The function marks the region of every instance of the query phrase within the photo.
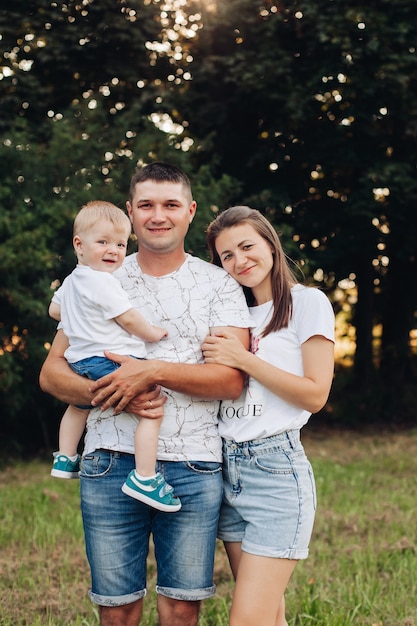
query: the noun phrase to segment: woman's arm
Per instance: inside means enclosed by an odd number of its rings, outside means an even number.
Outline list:
[[[321,409],[327,401],[333,377],[334,367],[334,343],[319,334],[308,339],[301,347],[304,375],[298,376],[276,367],[244,349],[227,333],[223,333],[222,336],[207,337],[203,345],[203,353],[207,363],[217,363],[240,369],[248,375],[253,377],[273,393],[287,402],[315,414]]]

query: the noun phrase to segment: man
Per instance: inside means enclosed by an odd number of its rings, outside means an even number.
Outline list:
[[[187,176],[174,166],[156,162],[141,168],[132,178],[127,208],[138,242],[138,253],[130,256],[117,274],[134,305],[153,323],[168,329],[168,338],[156,344],[148,344],[148,361],[109,355],[122,365],[117,371],[95,383],[79,377],[69,370],[64,357],[67,341],[62,331],[58,331],[40,375],[41,388],[68,403],[91,403],[97,407],[89,415],[81,473],[81,504],[87,552],[92,576],[91,599],[100,605],[101,626],[137,626],[141,619],[143,598],[146,593],[146,562],[150,532],[154,540],[157,571],[158,612],[161,626],[197,626],[201,600],[214,594],[213,567],[217,521],[222,494],[221,461],[221,443],[217,430],[218,399],[239,397],[243,386],[243,375],[235,369],[204,363],[201,348],[205,336],[224,327],[236,334],[247,348],[249,319],[241,287],[221,269],[185,253],[184,239],[195,214],[196,206]],[[132,412],[147,418],[164,416],[160,433],[157,468],[181,500],[183,508],[177,513],[157,512],[123,493],[120,488],[134,465],[133,435],[137,421]]]

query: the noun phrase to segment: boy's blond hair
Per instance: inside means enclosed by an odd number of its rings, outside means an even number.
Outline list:
[[[129,218],[120,208],[109,202],[98,200],[89,202],[80,209],[74,220],[73,231],[74,236],[87,231],[93,227],[98,221],[103,220],[110,221],[117,230],[126,232],[126,239],[128,239],[131,233],[131,223]]]

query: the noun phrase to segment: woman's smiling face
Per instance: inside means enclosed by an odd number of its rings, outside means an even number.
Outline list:
[[[270,276],[274,261],[274,257],[269,243],[248,223],[244,223],[222,230],[218,236],[215,243],[217,253],[225,270],[238,281],[241,285],[251,289],[258,305],[272,299],[271,282]]]

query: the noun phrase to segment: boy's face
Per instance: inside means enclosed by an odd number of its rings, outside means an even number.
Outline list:
[[[88,266],[95,270],[112,273],[120,267],[125,259],[128,239],[124,230],[117,230],[113,224],[106,220],[100,220],[87,232],[80,233],[73,238],[73,243],[79,264]]]

